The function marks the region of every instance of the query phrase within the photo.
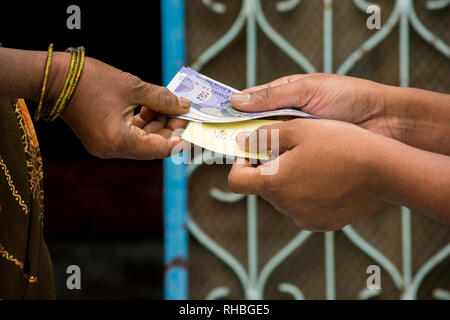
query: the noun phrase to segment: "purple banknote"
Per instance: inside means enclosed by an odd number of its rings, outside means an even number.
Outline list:
[[[318,118],[307,113],[294,109],[281,109],[272,111],[248,113],[239,111],[234,108],[230,101],[231,94],[239,92],[239,91],[203,75],[190,68],[184,67],[174,76],[167,88],[177,96],[185,98],[191,102],[191,107],[189,112],[179,117],[184,119],[201,122],[217,122],[217,123],[241,121],[266,117],[283,116],[294,116],[299,117]]]

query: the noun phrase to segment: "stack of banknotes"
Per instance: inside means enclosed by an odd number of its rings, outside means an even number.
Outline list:
[[[272,111],[248,113],[236,110],[230,102],[230,98],[233,93],[241,92],[226,85],[205,76],[188,67],[183,67],[175,76],[168,85],[168,89],[177,96],[185,98],[191,102],[190,112],[178,117],[184,119],[199,122],[216,123],[235,122],[275,116],[289,116],[317,118],[309,114],[295,109],[281,109]]]
[[[240,132],[256,130],[259,126],[280,122],[275,120],[255,120],[260,118],[289,116],[312,118],[316,117],[296,109],[282,109],[270,111],[249,113],[240,111],[234,108],[230,101],[231,95],[240,91],[205,76],[188,67],[184,67],[174,76],[167,88],[177,96],[185,98],[190,101],[191,106],[189,112],[176,118],[190,120],[181,138],[201,147],[225,155],[259,159],[268,159],[271,150],[258,153],[251,153],[241,150],[237,145],[235,138]]]

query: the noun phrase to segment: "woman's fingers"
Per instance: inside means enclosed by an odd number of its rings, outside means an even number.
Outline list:
[[[162,87],[144,82],[138,78],[134,77],[132,82],[133,84],[133,88],[132,103],[139,104],[148,107],[149,109],[169,115],[174,115],[183,114],[189,111],[190,105],[189,101],[183,98],[180,98],[176,96],[165,87]]]
[[[157,115],[155,120],[149,122],[143,129],[146,133],[155,133],[165,127],[168,120],[167,117],[161,114],[160,114],[158,115]]]
[[[133,125],[137,126],[137,127],[142,129],[152,120],[155,115],[155,112],[144,106],[142,106],[140,112],[133,117]]]
[[[156,112],[145,106],[142,106],[140,111],[139,114],[141,118],[145,121],[149,122],[150,121],[154,118]]]
[[[183,119],[174,118],[170,118],[167,123],[166,127],[174,131],[179,129],[183,129],[185,128],[188,121]]]
[[[168,140],[164,137],[159,134],[155,133],[147,134],[144,130],[139,128],[135,126],[131,126],[126,143],[127,148],[123,150],[128,154],[121,154],[120,156],[132,159],[143,160],[149,160],[157,158],[164,158],[170,155],[170,149]]]

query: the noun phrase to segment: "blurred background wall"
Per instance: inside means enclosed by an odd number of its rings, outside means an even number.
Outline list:
[[[190,232],[189,255],[189,298],[199,299],[209,297],[239,299],[246,297],[262,297],[270,299],[290,299],[294,298],[319,299],[329,298],[348,299],[368,298],[397,299],[403,296],[408,284],[418,279],[430,261],[437,260],[435,254],[446,257],[440,264],[435,263],[418,287],[417,298],[425,299],[449,297],[450,281],[450,261],[449,257],[450,229],[415,212],[410,215],[410,227],[401,219],[409,216],[406,212],[402,217],[400,207],[389,207],[377,214],[353,224],[352,229],[330,233],[303,234],[305,239],[300,246],[301,231],[287,218],[279,214],[264,199],[234,198],[226,184],[229,167],[222,165],[202,165],[195,169],[189,179],[188,201],[190,218],[188,225]],[[413,4],[419,21],[430,30],[431,36],[426,42],[411,25],[406,43],[410,53],[403,56],[402,61],[409,57],[409,66],[400,77],[399,20],[391,20],[386,38],[371,50],[363,43],[378,32],[365,27],[368,14],[356,5],[364,7],[365,1],[340,0],[264,1],[214,1],[188,0],[186,4],[186,30],[187,62],[208,76],[241,90],[250,84],[249,77],[256,76],[256,83],[265,83],[285,75],[309,72],[282,50],[281,37],[295,50],[301,53],[318,72],[337,72],[351,54],[355,53],[361,57],[346,74],[397,86],[401,84],[446,93],[450,91],[450,23],[450,7],[447,1],[439,1],[444,7],[439,10],[430,10],[428,6],[432,1],[419,0],[409,1],[376,0],[372,2],[380,6],[382,26],[386,25],[393,13],[395,3]],[[366,291],[367,267],[373,264],[381,266],[382,291]],[[244,3],[256,19],[256,33],[248,33],[247,20],[242,25],[239,21]],[[289,254],[269,273],[263,272],[264,268],[276,261],[289,242],[297,248]],[[257,44],[255,69],[249,71],[248,56],[249,40],[252,36]],[[214,241],[236,260],[227,257],[215,247],[211,250],[203,245]],[[439,37],[447,46],[447,50],[436,51]],[[268,276],[264,289],[256,285],[263,275]],[[250,241],[252,224],[257,225],[257,237]],[[411,230],[411,241],[401,240]],[[370,244],[373,249],[364,251],[359,247]],[[375,253],[383,259],[374,259],[367,252]],[[223,48],[215,43],[219,40],[228,44]],[[236,34],[231,30],[240,25],[241,29]],[[238,274],[245,274],[244,281],[239,280]],[[332,55],[330,59],[325,56],[327,49]],[[257,243],[256,249],[251,249],[251,243]],[[199,227],[208,237],[197,232]],[[256,210],[249,209],[249,202]],[[193,221],[197,227],[189,227]],[[356,240],[355,233],[362,237]],[[277,33],[267,31],[269,27]],[[381,260],[388,263],[382,266]]]

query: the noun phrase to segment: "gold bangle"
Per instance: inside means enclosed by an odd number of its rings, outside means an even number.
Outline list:
[[[75,69],[76,71],[73,75],[75,76],[70,83],[67,94],[66,95],[61,104],[52,118],[51,121],[55,120],[63,111],[70,101],[72,97],[74,91],[78,83],[82,71],[84,67],[85,59],[85,50],[83,46],[77,48],[77,50],[80,56],[79,58],[79,62]]]
[[[60,94],[57,100],[52,108],[48,107],[47,110],[43,110],[43,113],[42,118],[47,121],[48,121],[53,113],[54,113],[58,106],[61,102],[67,89],[69,82],[70,79],[72,75],[75,63],[76,57],[76,52],[72,50],[71,53],[71,58],[69,67],[69,71],[67,76]],[[70,48],[69,49],[65,51],[68,52]]]
[[[48,77],[50,67],[52,59],[53,53],[53,43],[50,43],[49,47],[48,48],[48,53],[47,60],[45,68],[44,75],[43,83],[39,100],[38,106],[34,118],[36,122],[39,120],[40,115],[45,97],[45,94]]]
[[[76,49],[72,48],[67,49],[66,52],[71,52],[71,60],[68,73],[62,89],[60,94],[55,104],[51,107],[43,108],[44,110],[39,109],[39,116],[46,121],[52,121],[58,118],[70,101],[78,83],[85,63],[85,49],[81,46]]]

